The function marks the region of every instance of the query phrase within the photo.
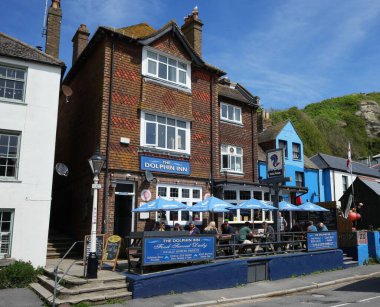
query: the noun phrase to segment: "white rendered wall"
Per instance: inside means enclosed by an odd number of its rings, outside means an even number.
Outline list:
[[[31,261],[34,266],[44,266],[46,262],[47,244],[51,199],[52,181],[54,166],[54,157],[57,117],[58,103],[61,71],[60,67],[0,57],[0,63],[19,66],[27,68],[26,90],[24,103],[10,103],[0,99],[0,130],[8,130],[21,132],[21,140],[18,179],[12,181],[0,178],[0,208],[14,209],[14,216],[11,257],[15,259],[21,259],[27,261]]]
[[[349,188],[354,180],[356,179],[356,175],[352,173],[352,178],[350,173],[346,172],[342,172],[334,170],[331,170],[330,173],[331,188],[332,194],[332,200],[334,201],[338,201],[342,197],[344,193],[343,188],[343,181],[342,176],[347,176],[348,181],[347,179],[348,185],[347,183],[347,188]]]

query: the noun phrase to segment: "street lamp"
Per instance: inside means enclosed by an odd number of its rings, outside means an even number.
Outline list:
[[[103,165],[104,159],[101,154],[98,148],[92,157],[88,160],[92,171],[94,175],[94,183],[92,184],[93,192],[93,207],[92,214],[91,237],[91,246],[90,253],[88,258],[87,271],[86,278],[97,278],[98,264],[98,259],[96,253],[96,242],[97,220],[97,207],[98,189],[102,188],[99,182],[99,175]]]

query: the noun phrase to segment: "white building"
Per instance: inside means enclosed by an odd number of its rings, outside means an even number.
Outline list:
[[[325,201],[338,201],[342,197],[344,193],[351,185],[354,180],[358,177],[364,178],[368,180],[380,181],[380,174],[379,170],[370,168],[363,164],[356,162],[352,162],[352,176],[347,167],[347,159],[328,155],[323,153],[319,153],[310,158],[322,171],[322,183],[323,187],[321,189],[325,194]]]
[[[0,32],[0,205],[0,258],[9,257],[26,261],[31,261],[34,266],[45,266],[46,258],[53,173],[58,103],[61,75],[65,67],[63,63],[41,51],[4,34]]]

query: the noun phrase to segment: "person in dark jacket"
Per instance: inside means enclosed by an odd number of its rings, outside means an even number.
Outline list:
[[[199,228],[197,228],[193,222],[190,222],[189,225],[189,234],[191,235],[195,235],[200,234],[200,232]]]

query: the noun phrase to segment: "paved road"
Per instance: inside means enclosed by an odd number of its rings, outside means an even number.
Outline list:
[[[234,306],[237,307],[246,307],[250,306],[267,307],[302,306],[344,307],[354,307],[359,306],[372,307],[376,307],[380,306],[380,277],[351,283],[337,285],[317,290],[310,291],[300,294],[253,301],[238,302],[226,304],[214,305],[220,307]]]
[[[0,307],[40,307],[45,305],[38,297],[34,292],[26,288],[21,289],[8,289],[0,290]]]

